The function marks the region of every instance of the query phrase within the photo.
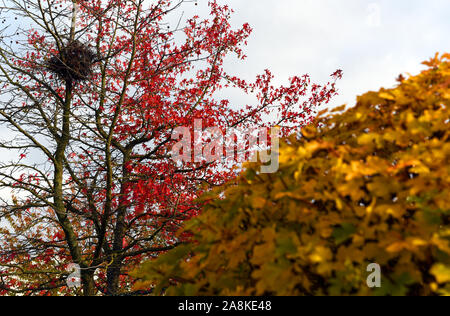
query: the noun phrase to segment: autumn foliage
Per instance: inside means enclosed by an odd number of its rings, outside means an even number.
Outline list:
[[[194,130],[195,121],[201,121],[204,129],[214,127],[224,132],[230,129],[252,130],[281,125],[285,134],[308,123],[315,117],[318,107],[327,103],[336,93],[335,81],[341,77],[342,71],[335,72],[331,81],[322,85],[314,84],[308,75],[293,76],[283,85],[277,85],[271,72],[267,70],[246,82],[225,65],[225,59],[239,63],[246,59],[244,50],[252,30],[249,24],[231,25],[232,9],[213,0],[201,2],[207,12],[204,16],[183,14],[186,9],[195,10],[195,2],[187,0],[7,0],[0,7],[0,18],[6,25],[0,29],[0,127],[9,133],[0,138],[0,149],[8,152],[12,161],[0,160],[0,295],[135,295],[144,293],[132,291],[135,280],[129,273],[142,263],[187,241],[190,235],[175,235],[184,221],[200,213],[201,205],[196,200],[207,187],[225,183],[236,176],[236,170],[221,165],[221,161],[173,161],[172,150],[179,140],[172,137],[179,126]],[[250,104],[232,104],[224,95],[225,89],[232,89],[255,100]],[[72,277],[78,279],[79,285],[69,286]],[[195,139],[187,142],[194,147]],[[73,275],[73,264],[78,274]]]
[[[156,260],[146,263],[137,274],[142,279],[140,287],[156,286],[155,293],[188,295],[450,295],[450,55],[446,54],[423,63],[429,67],[418,75],[406,79],[401,76],[397,87],[364,94],[358,98],[356,106],[343,112],[344,108],[336,109],[333,114],[321,117],[316,124],[304,128],[300,136],[294,135],[286,139],[280,150],[280,171],[275,174],[258,174],[258,164],[249,164],[238,180],[220,188],[203,198],[209,202],[203,213],[185,226],[185,231],[193,232],[195,242],[181,246]],[[367,267],[371,262],[381,265],[382,287],[370,289],[366,284]]]

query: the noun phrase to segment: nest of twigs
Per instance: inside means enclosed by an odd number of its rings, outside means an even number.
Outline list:
[[[47,61],[47,67],[49,71],[56,75],[61,79],[70,82],[78,82],[87,80],[93,72],[93,67],[97,60],[97,56],[95,52],[86,45],[78,41],[72,41],[60,49],[61,50]]]

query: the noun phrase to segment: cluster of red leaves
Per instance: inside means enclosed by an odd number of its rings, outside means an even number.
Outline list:
[[[172,245],[189,237],[175,235],[182,222],[198,214],[200,207],[195,201],[207,188],[201,184],[215,185],[223,183],[235,176],[235,172],[221,166],[219,162],[210,164],[194,162],[177,165],[169,156],[175,142],[171,137],[172,131],[179,126],[193,127],[195,119],[202,119],[203,128],[218,127],[224,132],[229,128],[250,128],[280,126],[286,136],[312,120],[319,106],[327,103],[336,93],[335,81],[343,76],[340,70],[332,75],[334,80],[324,85],[312,84],[308,75],[292,77],[287,86],[274,86],[274,76],[267,70],[253,82],[247,82],[227,72],[224,68],[224,58],[232,53],[239,59],[245,59],[243,48],[252,30],[247,23],[235,31],[230,24],[231,9],[212,0],[209,4],[211,14],[207,20],[196,16],[188,20],[184,28],[173,30],[165,24],[164,17],[173,4],[167,0],[160,0],[147,10],[148,14],[138,33],[133,33],[133,24],[140,9],[131,1],[115,1],[84,0],[79,2],[81,11],[80,28],[95,25],[94,29],[86,33],[86,41],[96,45],[102,56],[107,56],[108,62],[101,62],[88,81],[77,84],[73,107],[78,115],[92,117],[101,113],[101,127],[114,126],[111,139],[117,151],[124,155],[120,178],[122,182],[95,192],[94,202],[90,206],[85,202],[92,193],[87,189],[93,178],[105,179],[106,170],[96,163],[105,161],[105,154],[98,145],[99,125],[81,132],[79,136],[91,142],[92,148],[88,149],[83,145],[68,155],[68,161],[72,163],[82,187],[72,189],[78,195],[70,201],[76,210],[70,216],[82,247],[83,256],[88,262],[94,255],[97,246],[92,242],[96,233],[94,223],[106,218],[109,227],[114,227],[118,222],[117,210],[126,209],[124,220],[126,228],[119,251],[124,255],[123,274],[154,254],[146,252],[145,240],[157,231],[159,237],[152,242],[154,247]],[[44,77],[36,82],[31,75],[23,77],[22,82],[38,98],[48,97],[48,108],[52,103],[47,84],[63,98],[66,91],[46,69],[36,69],[36,61],[44,60],[56,52],[54,45],[38,32],[29,32],[29,46],[36,48],[22,59],[15,61],[17,66]],[[43,248],[38,254],[33,254],[33,263],[43,267],[50,265],[56,257],[61,263],[59,270],[72,261],[66,247],[62,229],[49,221],[47,230],[27,230],[26,225],[16,227],[28,241],[33,240],[32,248]],[[239,88],[243,93],[256,95],[257,103],[239,108],[231,106],[229,100],[216,98],[216,92],[229,87]],[[12,249],[22,240],[2,240],[2,247]],[[105,270],[99,270],[97,280],[101,289],[107,277]],[[112,246],[115,232],[109,228],[105,233],[105,240]],[[110,198],[114,213],[105,215],[105,201]],[[32,222],[39,214],[29,210],[22,215]],[[120,33],[115,29],[118,16],[125,27]],[[37,185],[22,179],[17,183],[17,187]],[[49,243],[56,243],[58,251],[47,251]],[[14,258],[1,256],[1,263],[14,262]],[[123,287],[131,281],[128,276],[121,276]],[[8,287],[17,287],[17,279],[10,279]],[[75,185],[72,176],[67,181],[67,187]],[[44,216],[54,217],[51,209]],[[22,280],[26,284],[34,280]],[[89,102],[83,100],[87,95]]]

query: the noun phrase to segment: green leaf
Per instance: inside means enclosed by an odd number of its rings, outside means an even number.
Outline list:
[[[336,244],[339,245],[349,240],[356,231],[356,227],[353,224],[345,223],[340,226],[335,228],[332,234],[332,236],[334,239]]]

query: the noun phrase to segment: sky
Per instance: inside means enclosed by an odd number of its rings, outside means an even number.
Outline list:
[[[226,4],[235,10],[231,23],[236,28],[247,22],[254,28],[246,50],[247,60],[238,63],[235,59],[227,60],[226,67],[230,72],[250,81],[266,69],[270,69],[276,76],[278,83],[286,83],[289,77],[296,75],[310,74],[314,82],[325,83],[329,80],[329,75],[338,69],[344,70],[344,77],[338,84],[340,95],[331,100],[330,107],[339,106],[343,104],[354,105],[357,97],[367,91],[396,85],[395,79],[401,74],[409,73],[416,74],[422,69],[421,62],[433,56],[437,52],[450,52],[449,32],[450,28],[450,0],[247,0],[217,0],[222,4]],[[197,14],[203,17],[208,13],[207,0],[198,0],[198,5],[194,6],[192,2],[183,4],[184,18]],[[250,104],[254,101],[248,97],[229,91],[230,95],[225,96],[239,106]],[[12,154],[3,152],[1,162],[9,159]],[[8,132],[4,129],[0,129],[3,136]]]
[[[314,81],[324,83],[335,70],[340,69],[344,70],[344,78],[339,84],[340,95],[331,102],[330,106],[338,106],[344,104],[354,105],[358,95],[370,90],[377,90],[381,87],[389,88],[396,84],[395,79],[402,73],[418,74],[423,67],[421,62],[430,58],[437,52],[450,52],[450,0],[384,0],[380,1],[358,0],[219,0],[219,3],[226,4],[235,10],[231,23],[237,27],[247,22],[254,28],[246,51],[248,58],[245,62],[237,63],[233,60],[226,64],[228,68],[249,81],[268,67],[282,83],[291,76],[309,73]],[[198,0],[199,4],[194,10],[206,13],[207,0]],[[236,98],[236,102],[243,101]]]
[[[415,74],[424,68],[421,62],[432,57],[437,52],[450,52],[450,0],[444,0],[216,0],[221,4],[227,5],[235,11],[231,21],[233,26],[237,28],[248,22],[253,29],[246,51],[247,59],[243,63],[231,58],[226,64],[227,70],[250,81],[267,68],[275,74],[279,84],[286,83],[288,78],[295,75],[310,74],[314,82],[327,83],[330,74],[339,69],[344,70],[344,78],[338,84],[340,95],[331,102],[330,106],[353,105],[358,95],[370,90],[377,90],[381,87],[391,87],[396,84],[395,79],[400,74],[410,73]],[[209,12],[206,0],[185,0],[186,2],[176,14],[183,11],[183,18],[187,18],[195,14],[205,18]],[[224,95],[239,106],[252,103],[253,99],[227,90],[232,95]],[[174,20],[177,24],[179,15]]]

